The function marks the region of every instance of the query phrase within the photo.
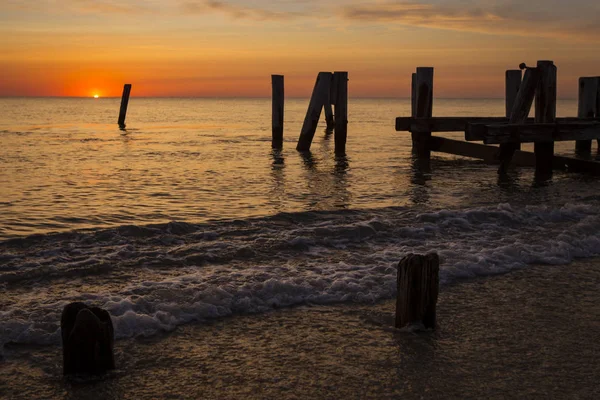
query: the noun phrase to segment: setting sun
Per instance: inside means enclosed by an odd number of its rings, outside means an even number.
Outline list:
[[[96,100],[97,98],[98,100],[99,96],[98,94],[94,94],[93,96]]]

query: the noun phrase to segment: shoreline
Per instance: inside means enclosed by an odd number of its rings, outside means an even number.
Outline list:
[[[61,348],[54,346],[9,346],[0,370],[0,382],[11,382],[0,393],[9,398],[160,398],[170,396],[185,398],[464,398],[532,398],[591,398],[600,391],[600,362],[600,259],[587,259],[560,266],[534,266],[506,274],[469,280],[443,287],[438,300],[438,327],[437,331],[417,334],[400,332],[393,328],[394,299],[370,305],[343,304],[328,306],[303,306],[256,315],[244,315],[180,327],[173,332],[160,336],[117,341],[114,348],[118,369],[104,379],[83,384],[66,381],[61,377]]]

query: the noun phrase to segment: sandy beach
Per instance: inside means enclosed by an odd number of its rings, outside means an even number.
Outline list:
[[[396,331],[392,327],[393,301],[367,305],[305,306],[257,315],[237,316],[201,324],[185,325],[163,336],[117,341],[116,348],[118,370],[104,378],[85,382],[69,382],[62,379],[60,347],[11,346],[6,351],[6,359],[1,365],[1,395],[6,398],[84,398],[88,399],[147,398],[212,398],[216,399],[263,398],[532,398],[593,398],[600,390],[600,362],[600,266],[597,260],[586,260],[563,266],[536,266],[504,275],[466,281],[442,288],[438,304],[438,331],[417,334]]]

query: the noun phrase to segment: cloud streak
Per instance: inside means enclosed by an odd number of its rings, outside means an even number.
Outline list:
[[[410,1],[386,1],[375,3],[355,3],[344,6],[338,15],[345,20],[357,23],[378,23],[395,24],[429,28],[482,33],[527,36],[552,37],[563,37],[585,39],[597,38],[600,33],[600,28],[597,22],[600,17],[600,13],[594,7],[589,15],[582,11],[576,18],[566,15],[561,15],[560,10],[553,10],[543,6],[536,9],[530,5],[526,8],[513,1],[487,3],[482,1],[479,6],[466,7],[462,2],[429,3]]]

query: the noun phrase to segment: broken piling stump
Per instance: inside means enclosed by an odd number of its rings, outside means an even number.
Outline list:
[[[348,111],[348,72],[334,72],[335,80],[337,85],[336,90],[335,113],[335,133],[334,137],[335,145],[335,152],[337,155],[341,155],[345,154],[346,143],[347,139]]]
[[[131,84],[125,84],[124,87],[122,95],[118,124],[120,129],[124,129],[126,127],[125,122],[128,104],[129,99],[131,90]]]
[[[408,254],[399,262],[397,272],[397,291],[396,314],[395,324],[396,328],[402,328],[410,324],[421,322],[425,328],[430,328],[435,329],[436,323],[436,308],[439,289],[439,258],[437,254],[432,253],[426,255]]]
[[[109,312],[97,307],[90,307],[80,302],[69,303],[64,307],[61,318],[61,332],[63,351],[63,375],[78,374],[101,374],[115,368],[113,349],[114,337],[114,330]]]

